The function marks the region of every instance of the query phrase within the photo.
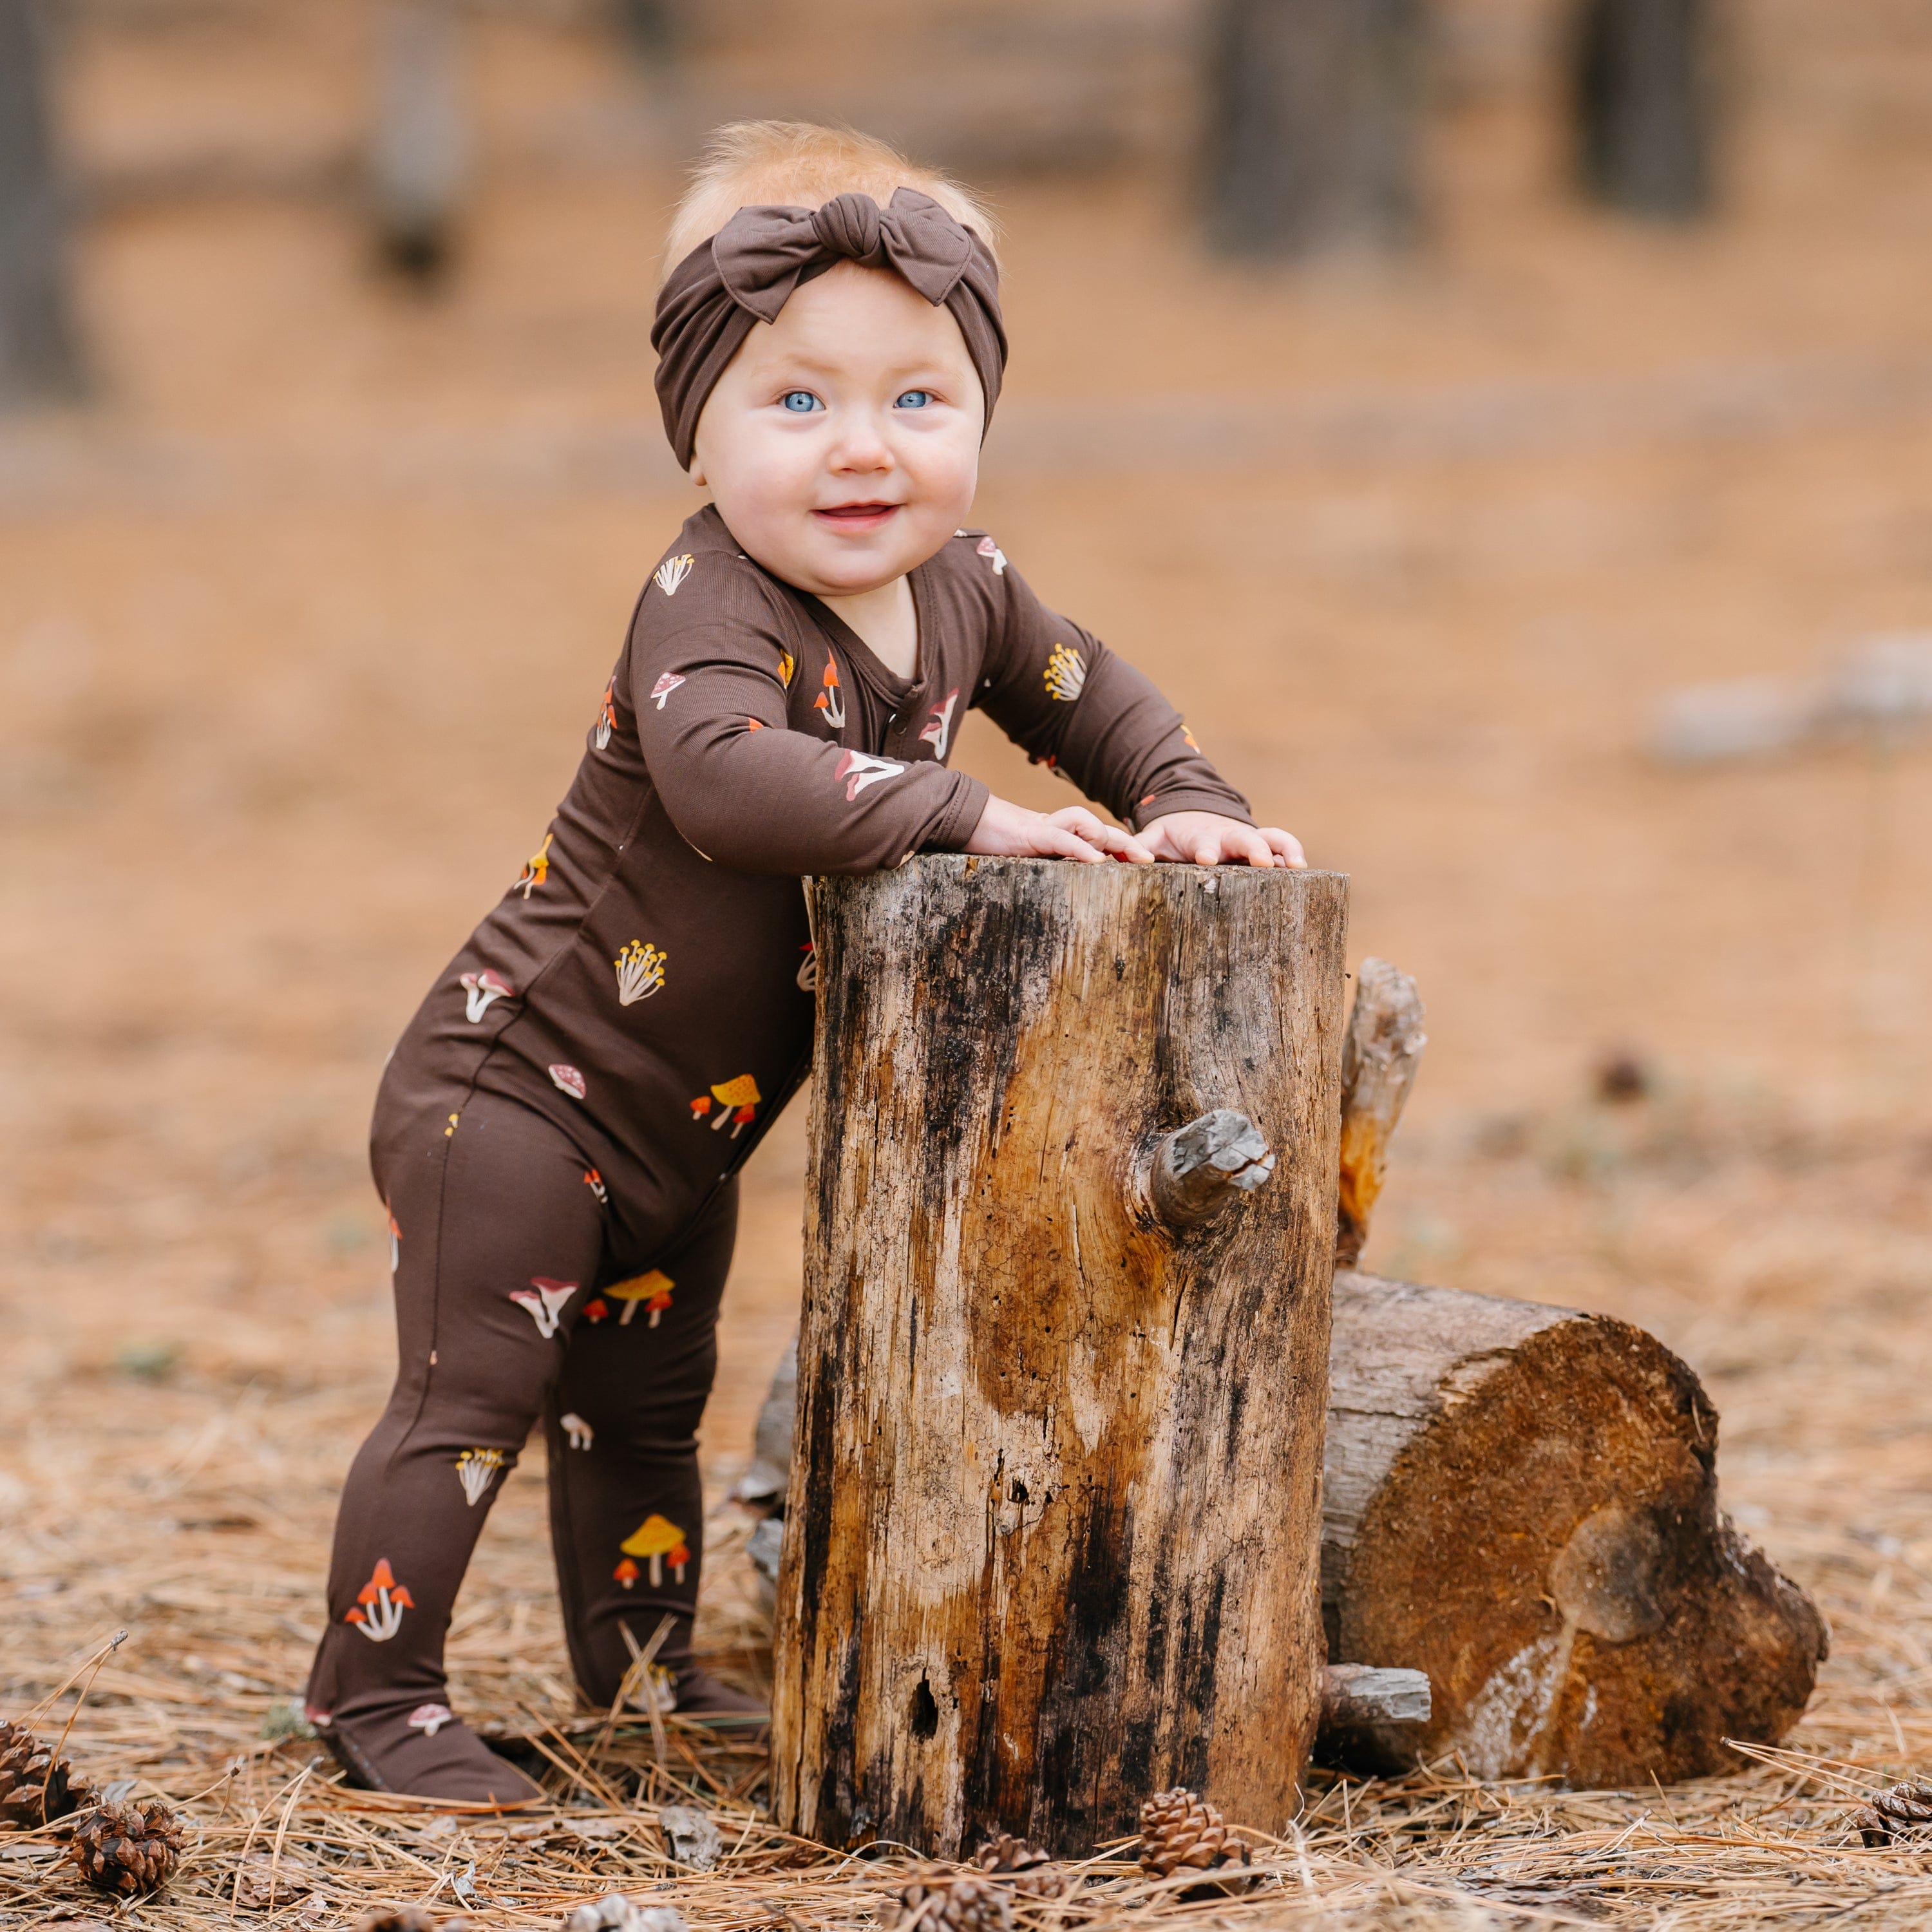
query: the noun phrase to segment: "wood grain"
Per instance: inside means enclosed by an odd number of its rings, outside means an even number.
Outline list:
[[[949,1856],[998,1828],[1072,1851],[1129,1830],[1146,1795],[1184,1783],[1264,1831],[1288,1822],[1317,1718],[1322,1655],[1316,1585],[1336,1156],[1346,880],[1332,874],[942,857],[918,858],[890,874],[819,881],[814,907],[820,988],[796,1442],[779,1588],[774,1708],[776,1808],[787,1827],[834,1844],[882,1838]],[[1145,1180],[1161,1137],[1220,1107],[1245,1114],[1278,1156],[1274,1174],[1202,1225],[1174,1228],[1156,1219]]]

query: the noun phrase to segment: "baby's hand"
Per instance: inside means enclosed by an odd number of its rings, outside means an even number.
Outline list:
[[[1066,857],[1087,862],[1105,862],[1111,856],[1136,863],[1151,863],[1155,855],[1145,843],[1120,828],[1108,826],[1084,807],[1067,807],[1049,814],[1040,814],[992,796],[964,848],[967,853],[985,856]]]
[[[1304,868],[1306,862],[1298,840],[1279,827],[1256,828],[1228,817],[1202,811],[1180,811],[1153,819],[1141,829],[1140,841],[1159,860],[1208,866],[1227,862],[1243,862],[1259,867]]]

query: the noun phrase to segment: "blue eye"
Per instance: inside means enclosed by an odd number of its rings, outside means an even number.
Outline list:
[[[806,413],[822,407],[820,400],[809,391],[796,389],[785,393],[780,399],[781,407],[795,413]]]
[[[929,405],[934,399],[932,392],[921,389],[913,389],[903,393],[897,399],[895,407],[905,409],[922,409]]]

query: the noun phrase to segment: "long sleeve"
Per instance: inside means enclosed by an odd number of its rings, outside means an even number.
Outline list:
[[[788,691],[797,672],[768,590],[748,564],[713,553],[705,554],[670,594],[655,581],[640,604],[626,654],[622,682],[650,778],[676,830],[695,850],[715,862],[747,872],[797,874],[866,872],[892,867],[920,850],[962,848],[982,812],[988,793],[980,782],[931,761],[878,757],[788,726]]]
[[[1004,623],[987,662],[976,703],[1036,761],[1057,770],[1136,830],[1156,817],[1180,810],[1202,810],[1253,823],[1247,800],[1223,779],[1196,744],[1179,714],[1149,679],[1108,650],[1096,638],[1045,607],[1001,556],[1000,574],[1005,598]]]

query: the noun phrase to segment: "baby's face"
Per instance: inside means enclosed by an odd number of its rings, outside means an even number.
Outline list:
[[[965,518],[974,496],[983,415],[983,394],[957,324],[946,308],[931,305],[894,273],[841,263],[796,290],[773,325],[758,324],[706,401],[696,430],[693,480],[707,488],[726,524],[750,557],[785,581],[817,596],[856,596],[887,584],[937,553]]]

